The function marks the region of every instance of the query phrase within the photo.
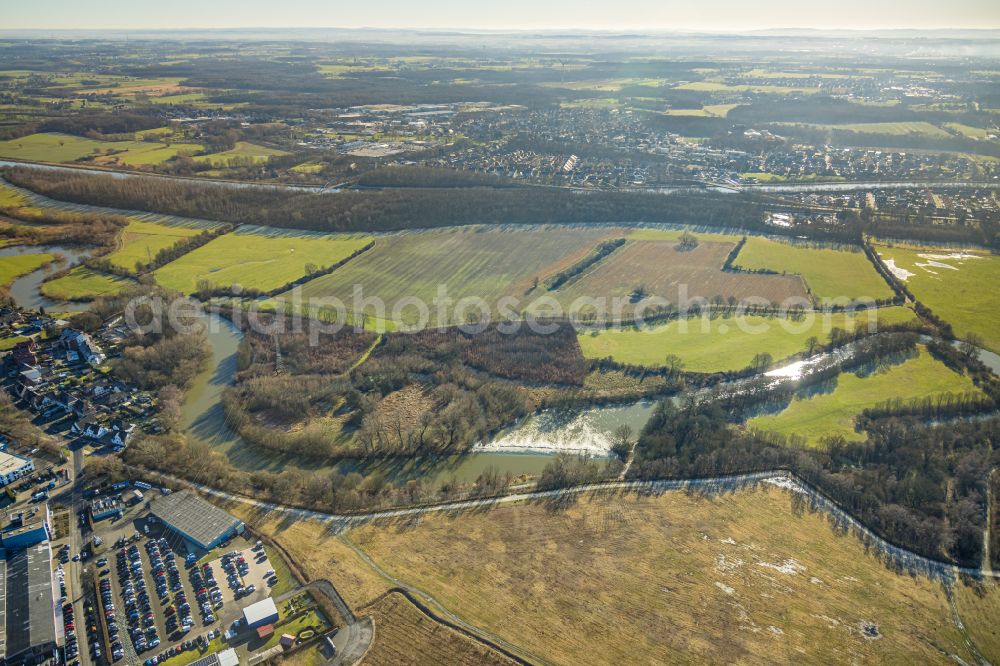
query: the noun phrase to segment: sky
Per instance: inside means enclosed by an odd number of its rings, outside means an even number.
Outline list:
[[[449,28],[548,30],[552,29],[742,31],[775,28],[883,29],[888,28],[1000,28],[1000,0],[713,0],[709,2],[682,0],[427,0],[176,0],[153,2],[149,0],[0,0],[0,25],[5,29],[175,29],[248,27]]]

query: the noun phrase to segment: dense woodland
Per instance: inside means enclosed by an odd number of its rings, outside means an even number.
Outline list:
[[[575,192],[560,188],[524,187],[399,187],[371,190],[347,190],[331,193],[281,191],[264,188],[237,188],[159,178],[116,179],[94,174],[67,174],[18,167],[1,169],[3,176],[18,185],[56,199],[124,209],[134,209],[235,223],[257,224],[316,231],[389,231],[477,224],[675,223],[704,227],[739,228],[770,233],[783,233],[764,222],[764,211],[776,209],[767,199],[752,195],[689,191],[670,194],[612,191]],[[895,215],[884,221],[877,216],[841,211],[833,223],[816,223],[786,231],[818,240],[859,243],[866,232],[936,242],[972,242],[990,245],[1000,242],[1000,220],[976,225],[943,225]],[[805,211],[783,203],[778,208],[792,212]]]
[[[240,346],[238,383],[223,396],[228,421],[247,440],[266,449],[314,457],[369,457],[461,452],[538,408],[582,400],[583,384],[589,367],[579,348],[574,329],[569,324],[552,322],[552,333],[544,335],[522,326],[514,333],[502,333],[496,324],[476,332],[448,329],[433,329],[412,333],[387,334],[377,341],[373,334],[348,328],[316,336],[317,346],[309,345],[310,331],[297,332],[248,333]],[[666,392],[675,388],[664,382],[650,383],[650,390]]]

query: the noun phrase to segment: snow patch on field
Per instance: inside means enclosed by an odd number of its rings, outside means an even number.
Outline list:
[[[933,268],[959,271],[960,267],[944,262],[949,261],[956,261],[961,262],[967,259],[982,259],[980,255],[959,252],[946,254],[934,253],[918,253],[919,257],[927,260],[926,263],[916,263],[916,266],[933,275],[939,275]]]
[[[716,567],[717,571],[724,573],[729,573],[738,569],[745,564],[744,560],[738,558],[728,559],[725,555],[720,553],[717,557]]]
[[[916,275],[904,268],[896,266],[894,259],[882,259],[887,269],[898,279],[905,281],[911,276]]]
[[[718,581],[716,581],[714,585],[728,595],[732,595],[735,591],[734,588],[728,586]]]
[[[790,477],[773,477],[765,480],[765,482],[771,485],[784,489],[800,493],[804,492],[801,486],[792,479]]]
[[[926,263],[916,263],[916,266],[923,268],[927,272],[934,274],[938,274],[935,271],[931,270],[931,267],[937,268],[941,268],[958,271],[959,270],[957,267],[935,261],[930,261]]]
[[[917,255],[922,258],[930,260],[953,260],[976,259],[982,258],[980,255],[967,253],[958,252],[956,253],[943,254],[933,253],[921,253]]]
[[[806,568],[793,559],[789,558],[778,564],[757,561],[758,566],[772,569],[780,573],[787,575],[795,575],[806,570]]]

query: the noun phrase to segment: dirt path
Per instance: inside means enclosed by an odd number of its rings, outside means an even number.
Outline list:
[[[636,448],[638,443],[638,438],[636,438],[630,449],[628,457],[618,477],[619,481],[624,481],[634,461]]]
[[[989,470],[987,475],[986,492],[986,509],[984,537],[983,558],[981,565],[982,570],[992,576],[993,575],[991,554],[992,532],[992,525],[993,493],[992,489],[994,476],[997,472],[996,468]]]

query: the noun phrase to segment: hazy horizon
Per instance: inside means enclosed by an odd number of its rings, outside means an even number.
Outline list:
[[[1000,4],[992,0],[955,0],[944,7],[934,0],[874,2],[846,0],[836,5],[814,6],[789,0],[760,0],[753,4],[730,0],[720,0],[708,8],[684,3],[625,0],[612,4],[590,0],[554,0],[544,4],[521,0],[510,0],[501,6],[477,6],[457,0],[428,0],[422,4],[393,0],[374,0],[358,4],[328,3],[321,0],[291,0],[278,4],[260,0],[205,2],[175,0],[166,14],[158,7],[117,0],[99,2],[74,0],[40,0],[30,3],[12,3],[4,9],[4,30],[107,30],[336,29],[490,30],[692,32],[715,33],[779,30],[955,30],[1000,28]]]

